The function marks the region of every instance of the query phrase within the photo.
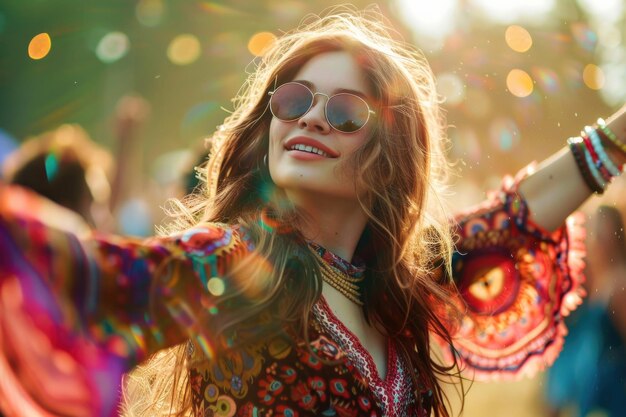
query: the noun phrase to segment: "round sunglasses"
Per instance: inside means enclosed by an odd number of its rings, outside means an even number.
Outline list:
[[[342,92],[331,96],[318,92],[314,93],[309,87],[298,82],[288,82],[269,92],[270,98],[270,110],[273,116],[282,121],[288,122],[297,120],[306,114],[313,107],[315,95],[321,95],[327,98],[325,106],[325,117],[330,126],[338,131],[345,133],[354,133],[364,127],[371,115],[376,115],[364,99],[354,94]]]

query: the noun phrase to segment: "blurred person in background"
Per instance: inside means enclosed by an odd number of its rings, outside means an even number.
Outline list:
[[[113,128],[115,139],[116,170],[113,179],[109,210],[113,214],[115,230],[126,235],[139,236],[147,236],[153,233],[158,204],[168,197],[159,186],[154,186],[144,171],[144,158],[142,152],[142,127],[150,115],[151,110],[149,102],[139,95],[129,94],[122,97],[117,104],[113,121]]]
[[[614,207],[603,205],[593,215],[588,234],[587,281],[585,285],[589,294],[589,300],[585,303],[566,320],[569,330],[563,350],[548,374],[545,393],[549,404],[553,410],[552,415],[556,417],[616,417],[624,415],[626,408],[626,243],[622,214]]]
[[[51,225],[82,234],[91,228],[109,232],[118,231],[130,234],[138,228],[128,230],[122,227],[126,223],[125,217],[141,217],[142,223],[149,222],[143,229],[151,228],[150,216],[144,212],[136,213],[129,201],[139,199],[143,174],[140,162],[138,143],[138,130],[150,111],[146,101],[137,96],[126,95],[118,103],[113,121],[115,144],[115,154],[94,142],[83,128],[74,124],[67,124],[27,140],[5,158],[2,164],[2,179],[7,182],[30,190],[46,198],[34,207],[29,207],[30,214]],[[11,203],[18,207],[24,202],[15,195]]]
[[[113,165],[113,158],[109,152],[92,141],[84,130],[79,125],[62,125],[56,129],[28,139],[6,158],[2,166],[2,178],[9,183],[29,189],[49,200],[36,207],[27,207],[29,211],[46,222],[62,228],[83,233],[91,227],[103,227],[106,221],[111,190],[109,179]],[[12,204],[21,205],[15,198]]]
[[[409,45],[395,40],[377,12],[340,9],[323,17],[312,17],[271,46],[235,100],[235,109],[214,136],[204,184],[194,199],[177,205],[176,219],[162,235],[145,240],[98,234],[82,240],[29,219],[4,203],[0,208],[0,358],[2,407],[12,416],[29,409],[33,415],[111,416],[119,413],[121,375],[142,364],[125,377],[123,411],[127,415],[215,416],[295,415],[449,416],[441,379],[458,377],[458,365],[475,377],[506,379],[531,374],[552,361],[560,348],[566,331],[561,318],[580,302],[580,231],[566,217],[594,192],[602,193],[626,162],[626,107],[588,127],[551,158],[510,178],[480,206],[463,213],[451,225],[447,209],[441,204],[448,168],[444,155],[446,140],[434,78],[423,56]],[[431,342],[439,343],[448,362],[442,364],[431,350]],[[12,188],[0,188],[0,203],[12,198]]]

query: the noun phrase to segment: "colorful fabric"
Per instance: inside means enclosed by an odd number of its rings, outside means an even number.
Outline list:
[[[338,320],[323,297],[314,306],[309,330],[310,346],[301,337],[286,330],[285,334],[246,347],[218,357],[213,361],[207,361],[205,349],[195,341],[189,345],[191,370],[190,375],[194,416],[199,417],[210,415],[229,417],[236,416],[359,416],[430,416],[430,404],[415,397],[411,380],[393,342],[388,340],[387,376],[383,379],[379,376],[372,358],[353,333]],[[353,276],[361,276],[364,271],[364,266],[356,266],[318,245],[310,243],[323,259],[334,267]]]
[[[365,271],[365,265],[363,261],[359,259],[355,260],[351,263],[329,251],[323,247],[309,240],[308,245],[315,250],[324,261],[337,269],[341,270],[354,277],[361,277]]]
[[[506,178],[501,190],[493,194],[483,205],[459,216],[457,232],[460,238],[453,261],[453,275],[460,294],[458,306],[465,312],[460,329],[453,329],[454,349],[439,341],[448,359],[456,355],[469,376],[479,380],[517,379],[524,375],[531,376],[553,363],[561,349],[567,332],[563,319],[580,304],[585,293],[582,287],[584,262],[584,233],[581,216],[571,216],[564,227],[552,233],[544,230],[532,222],[527,205],[517,192],[518,181],[527,173],[523,172],[516,179]]]
[[[413,387],[407,371],[408,366],[397,353],[393,340],[388,343],[387,375],[381,379],[371,357],[358,340],[334,315],[322,297],[315,305],[310,320],[311,348],[322,358],[336,361],[327,365],[310,353],[302,337],[285,329],[284,334],[216,356],[216,342],[211,331],[211,316],[225,313],[231,304],[218,303],[220,297],[233,291],[241,297],[254,296],[256,290],[249,277],[271,267],[253,251],[253,244],[244,229],[222,224],[203,224],[177,236],[144,240],[95,235],[80,241],[71,234],[51,229],[5,204],[13,191],[0,187],[0,374],[0,398],[11,398],[9,415],[25,415],[20,410],[28,410],[34,416],[65,415],[114,416],[116,412],[120,375],[159,349],[188,341],[190,360],[190,382],[195,416],[277,415],[284,416],[331,415],[426,416],[430,414],[430,394]],[[526,206],[517,195],[513,181],[483,207],[459,219],[459,253],[455,259],[455,276],[463,297],[458,303],[467,303],[467,317],[455,339],[458,355],[481,376],[508,377],[536,369],[539,360],[551,360],[562,342],[562,318],[579,300],[580,247],[565,229],[550,235],[530,222]],[[352,274],[362,273],[362,265],[352,265],[322,248],[316,248],[324,260]],[[154,298],[163,302],[152,306]]]
[[[221,356],[214,361],[208,361],[196,343],[190,345],[190,376],[194,416],[199,417],[210,415],[228,417],[239,416],[246,417],[271,415],[292,416],[411,416],[425,417],[431,414],[428,402],[418,402],[413,392],[410,378],[406,372],[405,365],[397,354],[393,343],[389,341],[388,373],[384,379],[380,378],[370,355],[362,346],[358,340],[333,314],[323,298],[314,307],[310,331],[311,348],[317,357],[311,353],[304,341],[284,334],[234,351]],[[427,393],[420,398],[429,399]]]

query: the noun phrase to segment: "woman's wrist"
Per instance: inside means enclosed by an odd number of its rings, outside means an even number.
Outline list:
[[[626,105],[619,110],[605,121],[599,119],[598,124],[604,134],[602,138],[602,141],[608,155],[621,168],[626,164]]]
[[[591,191],[597,194],[602,194],[606,188],[616,176],[620,175],[626,163],[626,106],[612,116],[607,123],[600,118],[594,126],[585,126],[579,137],[571,138],[567,141],[570,151],[573,156],[579,172],[584,182]]]

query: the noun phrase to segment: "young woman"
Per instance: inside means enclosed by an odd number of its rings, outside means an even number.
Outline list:
[[[475,375],[509,377],[529,372],[552,359],[562,343],[562,318],[580,299],[578,241],[563,224],[567,215],[593,192],[601,192],[626,161],[626,116],[622,112],[588,129],[531,174],[528,170],[509,182],[485,204],[451,224],[437,196],[445,181],[444,132],[432,75],[422,56],[392,39],[378,20],[351,12],[317,18],[278,40],[242,89],[234,112],[214,136],[204,194],[182,206],[173,234],[142,241],[98,234],[81,242],[69,234],[50,229],[5,204],[19,191],[5,188],[0,191],[0,336],[1,404],[10,416],[24,410],[43,415],[116,415],[119,377],[136,365],[155,354],[131,381],[128,414],[157,415],[163,409],[172,415],[218,416],[395,415],[448,416],[439,379],[453,371],[456,358]],[[440,364],[431,352],[431,340],[440,341],[453,365]],[[173,346],[177,361],[172,368],[171,356],[156,353]],[[460,237],[453,263],[453,234]]]

